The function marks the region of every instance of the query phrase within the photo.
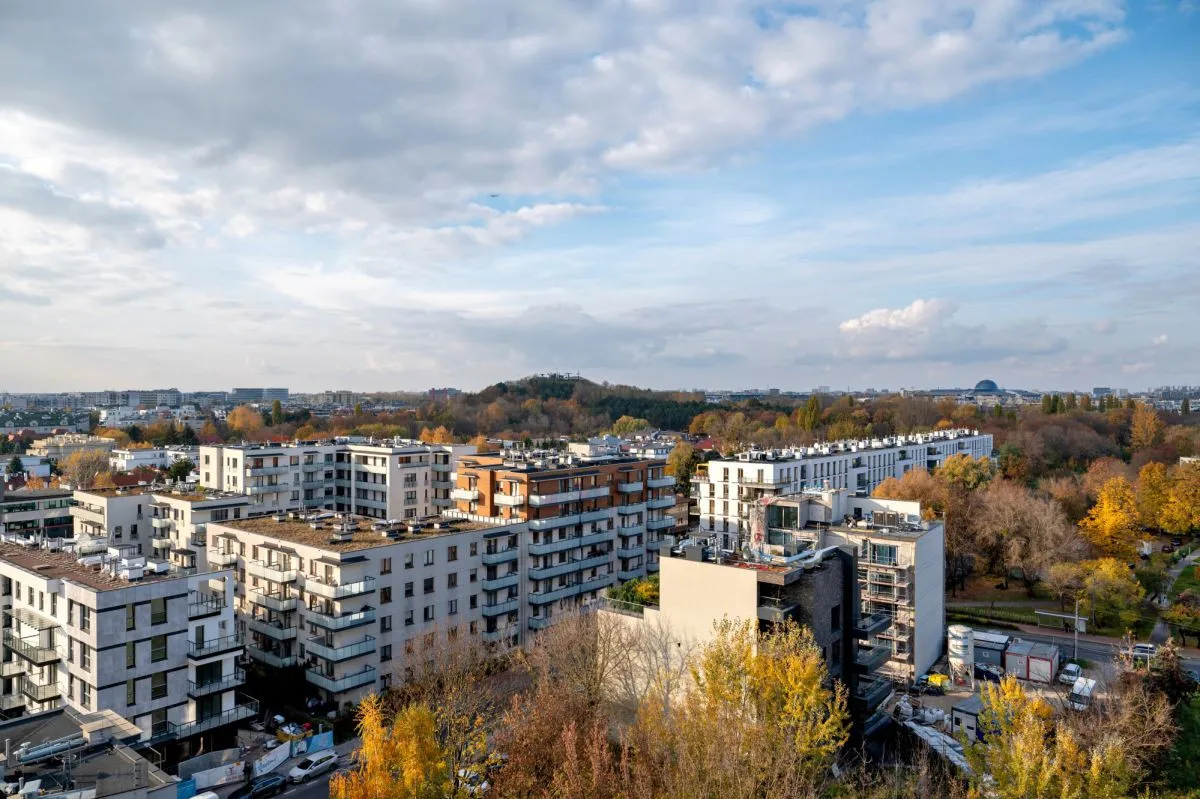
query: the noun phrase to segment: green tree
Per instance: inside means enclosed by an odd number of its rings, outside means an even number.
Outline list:
[[[623,415],[614,422],[611,431],[612,435],[620,437],[624,437],[632,435],[639,432],[652,429],[651,423],[647,419],[633,417],[628,415]]]
[[[174,462],[167,470],[167,475],[170,479],[181,482],[186,481],[196,466],[189,459],[182,459]]]
[[[1077,395],[1073,392],[1066,394],[1064,405],[1065,410],[1070,411],[1076,410],[1078,406],[1078,400]]]
[[[283,424],[283,411],[281,401],[277,399],[272,402],[271,417],[271,421],[272,425],[277,426]]]
[[[1046,394],[1042,396],[1041,405],[1042,413],[1048,415],[1053,413],[1053,395]]]
[[[22,461],[19,456],[14,455],[12,459],[8,463],[6,471],[9,476],[18,476],[24,472]]]
[[[1186,415],[1190,414],[1191,410],[1191,406],[1190,399],[1185,397],[1181,402],[1180,409],[1181,415]]]

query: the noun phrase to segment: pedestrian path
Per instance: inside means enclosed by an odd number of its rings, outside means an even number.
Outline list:
[[[1171,588],[1186,567],[1195,563],[1200,556],[1200,547],[1168,569],[1168,579],[1167,584],[1163,591],[1163,596],[1168,596]],[[1159,617],[1150,636],[1150,641],[1156,644],[1165,643],[1170,634],[1169,625]]]

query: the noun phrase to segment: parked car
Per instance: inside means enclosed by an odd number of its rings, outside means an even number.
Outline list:
[[[1082,669],[1078,664],[1072,663],[1068,663],[1061,671],[1058,678],[1059,682],[1070,685],[1074,685],[1078,679],[1082,676]]]
[[[1173,552],[1175,547],[1170,543],[1164,543],[1161,548],[1162,552],[1167,553]]]
[[[1178,537],[1173,537],[1171,542],[1174,547],[1178,547],[1182,546],[1183,542],[1182,538]]]
[[[230,795],[229,799],[260,799],[282,793],[287,786],[287,780],[281,775],[272,773],[263,775],[252,780],[249,785],[241,786]]]
[[[302,760],[288,772],[288,780],[293,783],[299,783],[334,769],[338,761],[338,754],[331,749],[309,755]]]

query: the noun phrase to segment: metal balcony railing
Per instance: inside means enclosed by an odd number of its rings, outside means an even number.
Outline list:
[[[40,642],[20,638],[10,630],[5,629],[3,635],[4,645],[12,650],[17,654],[35,665],[46,665],[61,660],[61,654],[54,646],[42,646]]]
[[[305,616],[307,621],[329,630],[341,630],[372,623],[376,620],[376,611],[372,609],[366,609],[356,613],[340,615],[329,614],[313,609],[307,609]]]
[[[244,684],[245,680],[245,671],[236,668],[233,673],[217,679],[199,683],[190,680],[188,684],[188,695],[193,698],[209,695],[215,693],[222,693]]]
[[[188,614],[190,620],[201,618],[218,614],[222,612],[226,606],[225,597],[209,594],[207,595],[193,595],[193,599],[188,603]]]
[[[350,690],[361,686],[374,685],[377,678],[376,671],[373,667],[367,666],[363,670],[341,677],[332,677],[322,672],[310,669],[306,673],[306,678],[309,682],[336,694]]]
[[[210,639],[200,643],[194,642],[189,642],[189,658],[200,659],[209,657],[242,648],[244,644],[241,634],[234,634],[214,639]]]
[[[375,578],[369,577],[342,584],[333,584],[322,581],[310,574],[305,581],[305,589],[310,593],[327,599],[338,600],[370,593],[375,591]]]

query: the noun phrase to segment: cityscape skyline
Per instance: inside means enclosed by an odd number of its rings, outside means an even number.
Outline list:
[[[625,384],[666,386],[788,384],[875,385],[970,385],[986,377],[1011,386],[1185,383],[1200,345],[1186,312],[1200,299],[1200,217],[1195,35],[1200,18],[1187,4],[1037,3],[873,5],[859,14],[838,6],[714,2],[689,11],[653,2],[557,11],[513,6],[488,12],[315,3],[295,3],[295,25],[278,26],[253,9],[154,3],[101,12],[36,4],[13,10],[0,36],[6,71],[24,78],[0,84],[0,256],[1,364],[13,389],[160,383],[166,374],[189,384],[480,385],[538,371],[582,371]]]

